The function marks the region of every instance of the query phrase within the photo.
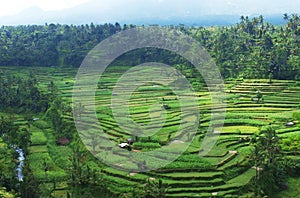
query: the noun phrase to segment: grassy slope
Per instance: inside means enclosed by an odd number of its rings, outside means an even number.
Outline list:
[[[277,127],[281,136],[285,137],[291,133],[291,129],[286,129],[284,124],[291,119],[293,112],[298,111],[300,100],[300,92],[294,81],[273,81],[272,85],[265,80],[246,80],[242,82],[227,82],[227,102],[228,106],[226,116],[225,127],[221,129],[214,129],[221,132],[218,142],[205,158],[214,168],[208,171],[190,170],[187,162],[179,162],[186,165],[186,169],[181,168],[184,172],[177,170],[166,172],[157,172],[133,174],[111,168],[104,169],[105,178],[112,189],[118,192],[127,192],[150,177],[157,179],[161,178],[165,184],[169,184],[168,196],[204,197],[211,196],[213,192],[218,192],[218,196],[241,195],[241,189],[247,184],[254,174],[253,170],[244,167],[250,151],[248,145],[240,139],[249,137],[258,131],[261,126],[271,123]],[[65,172],[59,162],[69,152],[56,146],[51,136],[51,129],[41,129],[32,127],[32,137],[33,144],[30,148],[31,156],[37,177],[45,180],[45,175],[38,164],[43,160],[47,159],[55,176],[64,180]],[[152,90],[149,86],[137,91],[133,96],[131,107],[134,120],[146,123],[150,121],[147,113],[153,101],[157,100],[161,101],[162,96],[166,99],[166,103],[170,104],[172,108],[167,115],[169,125],[162,130],[158,136],[161,140],[166,141],[168,134],[175,130],[180,118],[178,106],[173,96],[166,96],[167,90]],[[100,80],[107,84],[105,88],[96,92],[98,117],[102,120],[102,128],[109,131],[108,136],[117,143],[121,139],[130,136],[116,126],[112,116],[101,114],[108,109],[112,86],[119,75],[117,71],[113,74],[108,75]],[[76,70],[69,69],[41,68],[34,68],[40,82],[40,87],[45,91],[50,79],[56,83],[65,100],[71,101],[72,87]],[[209,107],[210,101],[208,92],[199,92],[200,109],[203,113],[201,119],[201,133],[205,132],[205,128],[209,125],[210,113]],[[196,154],[201,145],[201,134],[195,137],[187,151]],[[264,103],[258,104],[251,101],[251,97],[255,97],[256,89],[263,91]],[[27,72],[27,68],[18,69],[18,74],[23,75]],[[294,190],[282,193],[283,196],[293,195]],[[3,68],[7,71],[16,72],[15,68]],[[292,131],[300,132],[299,126],[295,126]],[[239,151],[237,155],[229,154],[233,150]],[[300,183],[298,179],[290,179],[290,182]],[[297,189],[293,183],[291,189]],[[236,174],[243,169],[242,174]]]

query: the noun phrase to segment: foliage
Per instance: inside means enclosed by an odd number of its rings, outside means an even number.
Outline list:
[[[133,144],[133,148],[136,148],[144,150],[145,148],[148,149],[154,149],[159,148],[162,146],[158,143],[148,142],[136,142]]]
[[[6,187],[7,190],[9,190],[13,189],[14,181],[14,173],[13,169],[14,165],[13,160],[14,157],[13,156],[11,148],[9,148],[7,144],[3,142],[2,138],[0,136],[0,187]]]
[[[270,126],[263,128],[260,132],[258,136],[254,136],[252,142],[254,145],[254,149],[251,156],[251,162],[253,163],[256,170],[256,175],[255,179],[256,185],[256,191],[257,195],[261,194],[263,195],[265,194],[271,197],[279,190],[281,184],[285,181],[286,177],[284,167],[282,163],[281,155],[281,151],[279,143],[279,138],[277,135],[275,130]]]
[[[270,83],[275,79],[300,79],[299,36],[299,31],[300,17],[294,13],[293,15],[285,17],[287,24],[281,27],[277,27],[264,20],[263,16],[250,18],[242,16],[238,24],[228,27],[216,27],[212,28],[196,27],[186,27],[178,26],[172,27],[191,35],[199,41],[208,51],[216,62],[223,76],[227,78],[234,78],[238,77],[251,78],[268,78]],[[0,65],[31,66],[57,66],[78,67],[88,52],[101,41],[117,32],[134,26],[128,26],[126,25],[122,28],[118,23],[112,24],[96,25],[92,24],[79,26],[71,25],[50,24],[42,25],[18,26],[14,27],[8,26],[2,26],[0,29],[1,46],[0,51],[1,56]],[[118,65],[137,65],[146,62],[162,62],[166,64],[173,65],[186,76],[190,79],[196,90],[201,90],[201,84],[197,84],[201,78],[198,72],[184,59],[165,50],[150,48],[144,48],[125,53],[112,63]]]
[[[53,24],[22,26],[2,26],[0,29],[1,46],[0,51],[1,57],[0,65],[31,66],[55,66],[59,65],[70,66],[79,66],[88,51],[101,41],[122,29],[118,23],[114,24],[95,25],[92,23],[89,25],[67,25]]]
[[[291,176],[295,177],[299,177],[300,175],[300,159],[294,158],[286,158],[285,160],[286,172]]]
[[[293,118],[296,120],[300,121],[300,112],[294,112],[293,114]]]
[[[282,150],[287,151],[299,151],[300,149],[300,134],[298,133],[296,133],[296,134],[292,136],[288,136],[288,137],[282,140],[282,145],[281,143],[282,149]]]
[[[229,27],[217,27],[209,30],[204,28],[192,28],[188,31],[200,41],[212,55],[220,69],[223,76],[227,77],[262,78],[269,78],[269,82],[272,82],[272,79],[298,79],[300,66],[299,58],[300,50],[299,46],[300,42],[299,35],[300,16],[294,14],[286,18],[288,21],[286,26],[282,27],[277,27],[265,21],[263,16],[255,17],[252,18],[241,16],[240,23]]]
[[[34,176],[31,168],[30,167],[30,161],[26,160],[25,159],[24,168],[23,166],[23,171],[24,179],[20,186],[20,190],[22,195],[22,197],[27,198],[32,198],[37,197],[38,193],[38,187],[39,185],[37,180]]]
[[[167,191],[167,185],[163,184],[162,180],[159,179],[158,181],[152,181],[149,179],[148,178],[146,185],[145,183],[144,190],[146,195],[144,196],[147,198],[164,198]]]
[[[1,93],[0,98],[0,106],[3,111],[9,108],[19,113],[30,112],[36,113],[38,112],[45,111],[48,107],[48,100],[46,95],[40,92],[38,88],[38,84],[37,80],[31,72],[28,78],[23,78],[18,76],[8,75],[0,75],[0,89]]]
[[[8,145],[21,145],[27,157],[24,169],[24,182],[19,186],[23,197],[49,197],[57,182],[64,181],[69,191],[68,197],[113,197],[110,193],[111,188],[129,189],[151,175],[161,177],[162,173],[151,172],[134,176],[127,173],[121,174],[115,172],[110,175],[100,171],[103,165],[89,155],[81,142],[76,138],[71,105],[61,97],[71,97],[71,91],[60,93],[70,88],[63,81],[63,77],[50,73],[55,81],[59,78],[61,82],[51,81],[48,77],[42,85],[34,74],[18,72],[14,76],[5,71],[0,71],[0,108],[9,115],[0,119],[0,137],[6,142],[0,141],[0,186],[4,186],[9,191],[15,187],[12,150]],[[224,77],[234,79],[239,78],[230,89],[239,85],[244,78],[267,78],[262,84],[275,84],[278,79],[300,79],[299,36],[299,16],[287,16],[287,25],[280,27],[276,27],[264,21],[262,16],[256,18],[241,17],[241,22],[229,27],[175,27],[197,39],[211,54]],[[78,67],[86,54],[99,42],[122,29],[118,23],[112,24],[79,26],[54,24],[8,27],[3,25],[0,29],[0,65]],[[265,128],[253,140],[252,164],[263,169],[262,173],[256,170],[256,192],[273,196],[284,180],[285,169],[293,176],[299,176],[299,159],[289,157],[282,163],[282,151],[298,153],[299,147],[299,136],[295,135],[283,139],[281,144],[274,128]],[[248,133],[254,133],[257,128],[268,123],[271,116],[279,122],[286,122],[286,115],[281,112],[275,115],[273,107],[291,108],[291,102],[297,102],[298,98],[294,97],[299,82],[289,88],[289,95],[282,96],[276,104],[267,103],[278,99],[277,95],[269,95],[265,87],[255,94],[257,98],[265,100],[265,104],[249,104],[244,97],[249,94],[230,94],[228,100],[231,104],[223,132],[235,132],[241,136]],[[114,72],[126,71],[132,65],[154,61],[172,65],[189,79],[195,90],[200,91],[205,86],[199,73],[186,60],[167,51],[149,48],[135,50],[124,54],[113,63],[121,65],[114,68]],[[194,154],[184,154],[168,165],[161,171],[171,172],[176,171],[185,186],[189,185],[189,179],[182,176],[180,171],[197,171],[210,170],[216,172],[215,165],[210,161],[221,161],[217,155],[209,161]],[[164,197],[168,187],[159,178],[155,180],[148,180],[143,188],[135,188],[131,197]],[[122,139],[129,134],[120,134],[112,117],[110,107],[104,106],[97,106],[99,118],[106,120],[107,129]],[[146,151],[161,147],[161,136],[134,137],[134,147],[139,147]],[[244,166],[234,167],[236,161],[249,154],[239,148],[237,158],[230,162],[222,179],[229,179],[244,171]],[[117,82],[117,77],[107,77],[109,86],[101,82],[98,87],[106,90],[100,91],[97,99],[101,98],[101,104],[111,92],[110,83]],[[173,137],[171,131],[176,131],[180,120],[175,117],[174,121],[170,121],[159,133],[168,136],[169,140]],[[168,100],[174,93],[164,88],[159,90],[164,92],[164,102],[168,102],[172,110],[179,109],[178,101]],[[30,136],[33,144],[45,144],[42,152],[28,153]],[[62,137],[73,139],[71,146],[57,147],[54,141]],[[85,110],[84,106],[79,103],[73,106],[75,115],[80,119]],[[18,123],[11,112],[26,114],[24,123]],[[143,106],[134,108],[137,117],[147,109]],[[44,114],[39,121],[32,121],[32,115],[37,113]],[[208,123],[209,112],[204,105],[203,112],[208,119],[202,119],[204,124]],[[152,86],[139,89],[144,92],[157,91]],[[48,142],[43,133],[30,125],[47,130]],[[247,183],[250,176],[246,178],[239,178],[238,183]],[[221,145],[226,145],[224,140],[214,152],[221,153]],[[294,119],[299,121],[299,112],[294,112]],[[193,150],[198,151],[199,141],[195,143]],[[292,132],[290,127],[287,131],[280,129],[281,133]],[[135,98],[142,99],[144,95],[136,94]],[[288,104],[278,104],[282,101],[288,101]],[[201,104],[210,104],[204,99]],[[232,188],[237,188],[238,184],[232,184]],[[263,116],[263,120],[254,119]],[[259,116],[257,110],[263,111]],[[0,189],[0,197],[4,191]],[[241,129],[232,131],[235,127]],[[118,138],[113,138],[117,143]],[[49,187],[53,183],[54,187]]]
[[[14,198],[15,196],[15,195],[9,192],[7,192],[5,188],[0,187],[0,197],[3,198]]]
[[[3,117],[2,115],[0,122],[0,136],[3,135],[3,139],[8,143],[11,145],[17,146],[21,148],[22,148],[25,153],[28,153],[28,147],[30,143],[30,133],[28,129],[29,128],[24,128],[20,129],[15,123],[15,119],[13,116],[7,117]]]
[[[71,162],[72,152],[71,148],[64,146],[57,147],[56,145],[49,145],[48,147],[50,156],[51,156],[56,165],[63,169],[67,168],[65,167],[70,167],[72,165]]]
[[[54,129],[54,135],[58,141],[59,138],[65,138],[72,139],[73,133],[75,130],[75,125],[71,116],[71,118],[69,117],[72,111],[70,105],[64,102],[63,102],[62,98],[57,95],[53,95],[53,101],[51,101],[50,106],[46,113],[46,118],[52,125],[53,131]]]
[[[39,131],[40,132],[35,132],[31,134],[31,145],[43,145],[47,143],[47,139],[44,134],[43,132]]]

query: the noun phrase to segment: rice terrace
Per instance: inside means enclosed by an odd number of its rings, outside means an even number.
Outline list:
[[[153,182],[153,188],[161,182],[163,186],[158,188],[167,188],[166,197],[201,197],[235,195],[242,196],[248,185],[255,176],[255,168],[249,164],[251,152],[250,141],[253,137],[264,126],[272,124],[276,129],[276,133],[283,140],[286,158],[297,159],[292,140],[297,140],[299,128],[296,124],[287,128],[286,123],[296,120],[299,104],[299,88],[297,82],[288,80],[275,80],[271,83],[267,80],[257,79],[242,80],[226,81],[227,105],[227,110],[225,123],[222,129],[213,129],[220,134],[217,144],[203,159],[198,156],[199,149],[210,114],[209,109],[210,99],[208,91],[201,91],[197,92],[201,106],[201,113],[200,128],[186,152],[175,161],[160,170],[144,173],[125,172],[99,164],[93,157],[86,153],[81,165],[83,169],[82,181],[92,179],[93,174],[100,174],[96,178],[107,182],[107,187],[113,192],[118,194],[130,191],[146,181]],[[43,114],[37,114],[41,119],[32,122],[30,129],[30,144],[27,158],[30,162],[30,166],[33,176],[43,182],[44,188],[52,189],[55,182],[55,188],[52,194],[58,197],[64,196],[69,189],[68,182],[68,169],[75,165],[71,160],[73,155],[71,146],[57,146],[57,140],[49,122]],[[176,141],[172,134],[180,120],[179,109],[176,99],[169,90],[158,86],[150,85],[139,88],[134,94],[131,103],[132,116],[140,123],[148,122],[147,112],[152,100],[160,100],[169,107],[168,112],[168,120],[158,134],[148,138],[142,138],[132,144],[133,151],[141,152],[158,148],[170,141]],[[111,87],[117,79],[118,71],[123,68],[114,67],[103,79],[102,87],[106,90],[97,92],[97,107],[98,117],[101,122],[101,126],[111,140],[116,143],[116,148],[119,143],[132,137],[117,126],[109,112],[109,99],[111,95]],[[57,85],[57,92],[65,104],[70,103],[72,93],[75,69],[37,68],[27,68],[1,67],[2,71],[15,75],[22,71],[26,73],[28,69],[34,72],[42,89],[46,88],[50,79]],[[24,114],[14,114],[16,124],[21,128],[28,127]],[[263,103],[258,103],[252,99],[257,95],[255,90],[260,90],[263,95]],[[72,122],[72,115],[64,114],[62,118],[65,122]],[[84,151],[75,151],[79,154],[83,155]],[[44,171],[46,165],[48,170]],[[117,165],[122,166],[122,162]]]
[[[283,25],[274,25],[265,20],[263,16],[250,18],[242,16],[236,24],[228,26],[194,26],[176,25],[162,26],[188,35],[196,40],[211,56],[222,76],[225,98],[221,99],[224,106],[214,105],[211,91],[202,74],[185,58],[167,50],[148,47],[132,50],[115,59],[99,77],[93,102],[84,89],[75,89],[77,72],[85,57],[97,44],[113,35],[126,30],[141,27],[137,25],[104,24],[72,25],[57,24],[4,26],[0,28],[0,197],[7,198],[21,197],[28,198],[106,198],[217,197],[244,197],[295,198],[300,196],[300,47],[300,19],[297,14],[285,15]],[[192,86],[193,94],[185,93],[186,101],[182,103],[180,98],[172,88],[160,83],[151,82],[138,85],[132,92],[126,104],[128,108],[128,117],[120,124],[113,111],[112,101],[121,99],[122,91],[127,92],[132,87],[126,86],[116,92],[116,84],[123,84],[122,75],[143,63],[146,69],[141,72],[146,73],[155,69],[151,62],[157,62],[169,65],[174,69],[169,71],[162,69],[156,76],[146,75],[140,77],[152,79],[158,77],[162,83],[173,77],[175,80],[172,86],[183,85],[180,76],[184,76]],[[133,126],[126,119],[130,119],[142,129],[150,128],[154,133],[140,135],[131,133]],[[206,154],[200,155],[202,148],[208,145],[205,138],[217,138],[212,147]],[[161,167],[145,171],[149,167],[155,167],[161,161],[171,159],[174,155],[174,160]],[[224,119],[217,114],[212,125],[212,112],[221,111],[224,107]],[[82,103],[74,100],[74,91],[82,92]],[[89,108],[95,108],[96,123],[92,118]],[[79,124],[87,133],[79,134]],[[120,102],[116,108],[123,109],[124,104]],[[189,131],[196,122],[196,131]],[[152,152],[151,159],[143,155]],[[98,150],[105,150],[106,154],[99,154]],[[131,154],[139,159],[127,157]],[[163,150],[156,155],[155,150]],[[185,107],[188,113],[182,114]],[[179,129],[185,132],[178,135]],[[193,113],[196,107],[198,115]],[[176,156],[183,147],[183,152]],[[191,97],[195,97],[196,105]],[[108,163],[100,159],[107,159]]]

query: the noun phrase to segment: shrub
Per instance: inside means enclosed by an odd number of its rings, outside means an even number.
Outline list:
[[[49,122],[48,124],[47,122],[43,120],[39,120],[34,122],[33,121],[33,125],[37,127],[38,128],[42,129],[46,129],[50,128]]]
[[[300,176],[300,159],[287,158],[286,161],[286,169],[287,173],[291,176],[298,177]]]
[[[140,137],[138,138],[139,142],[148,142],[159,143],[160,141],[158,137],[159,136],[150,136],[148,137]]]
[[[296,120],[300,120],[300,112],[294,112],[293,114],[293,118]],[[300,106],[300,105],[299,104],[299,106]]]
[[[175,93],[171,91],[170,91],[166,93],[167,96],[171,96],[176,94]]]
[[[43,132],[33,132],[31,135],[31,139],[32,145],[45,145],[47,143],[47,139],[44,134]]]
[[[11,193],[6,191],[6,189],[2,187],[0,187],[0,197],[7,198],[14,198],[15,196]]]
[[[300,149],[300,143],[299,145],[300,139],[300,134],[297,134],[293,136],[289,136],[289,137],[282,140],[282,146],[283,150],[288,151],[299,151]]]

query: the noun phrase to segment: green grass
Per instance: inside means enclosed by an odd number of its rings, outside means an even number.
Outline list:
[[[65,180],[67,175],[65,171],[57,166],[56,165],[52,160],[49,154],[50,153],[33,153],[27,156],[27,157],[30,162],[30,167],[33,172],[34,176],[41,181],[53,181],[54,177],[56,180],[57,181],[63,181]]]
[[[47,143],[47,139],[44,134],[41,130],[33,126],[32,125],[30,129],[31,135],[31,143],[32,141],[31,145],[45,145]]]
[[[32,153],[41,153],[48,152],[48,149],[46,145],[41,145],[43,146],[30,146],[29,148],[29,152]]]
[[[255,175],[255,169],[249,168],[251,169],[249,169],[245,172],[234,178],[226,182],[229,185],[234,185],[241,186],[245,185],[250,182],[250,181]]]
[[[254,126],[225,126],[221,128],[215,128],[215,130],[221,131],[222,135],[224,133],[235,133],[239,134],[248,133],[255,133],[259,131],[259,128],[258,128]]]
[[[253,177],[255,175],[255,171],[254,169],[250,169],[248,170],[239,176],[232,179],[226,182],[226,184],[222,185],[206,187],[194,187],[178,188],[172,189],[167,192],[169,193],[167,194],[176,192],[180,194],[184,192],[185,193],[190,192],[203,194],[204,193],[210,193],[210,196],[212,192],[226,191],[231,189],[235,189],[237,190],[245,185],[250,182],[250,181]]]
[[[275,194],[275,198],[295,198],[300,196],[300,178],[292,178],[292,177],[288,179],[288,189],[280,192],[276,195]]]
[[[161,174],[159,176],[172,178],[173,179],[189,179],[194,178],[209,179],[217,177],[221,177],[225,174],[223,172],[209,171],[204,171],[200,172],[177,172]]]

